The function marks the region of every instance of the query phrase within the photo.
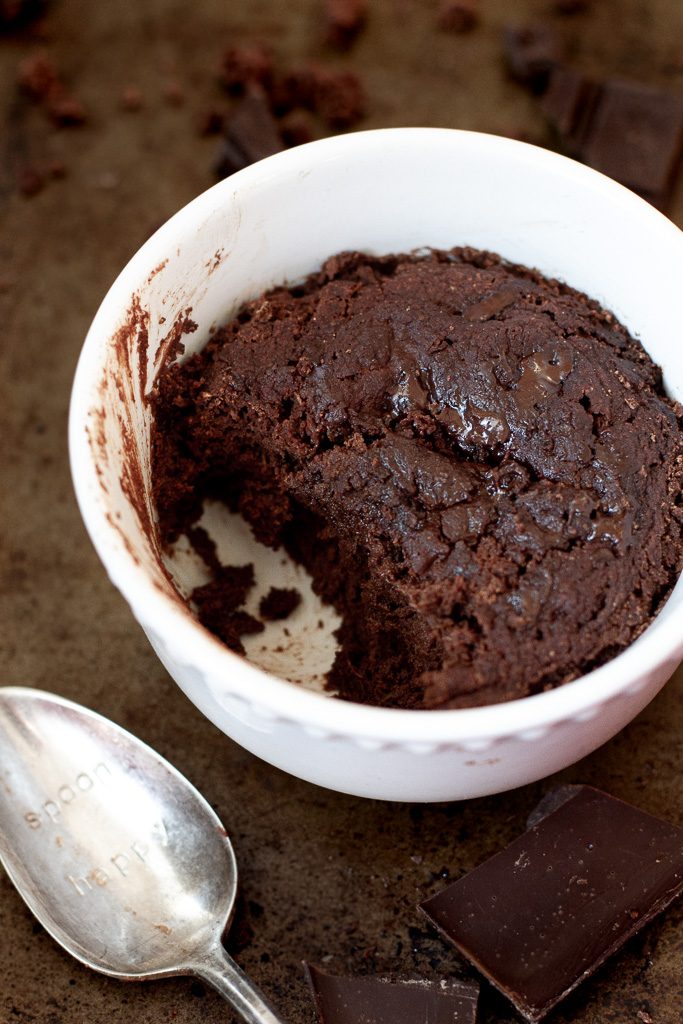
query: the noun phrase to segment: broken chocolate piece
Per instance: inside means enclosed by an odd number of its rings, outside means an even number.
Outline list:
[[[355,41],[365,24],[367,13],[367,0],[324,0],[325,43],[338,50],[348,50]]]
[[[666,194],[672,182],[683,151],[683,95],[639,83],[614,79],[604,83],[600,98],[578,155],[590,166],[614,178],[623,184],[648,196],[658,197]]]
[[[427,1021],[431,1024],[475,1024],[479,986],[450,979],[393,979],[370,976],[334,976],[308,964],[303,964],[312,991],[320,1024],[416,1024],[420,1021]]]
[[[301,604],[301,595],[296,589],[271,587],[267,595],[262,598],[259,607],[259,613],[262,619],[269,621],[284,620]]]
[[[239,104],[230,118],[226,121],[225,134],[220,147],[215,167],[215,171],[218,177],[223,178],[283,149],[283,145],[276,122],[272,115],[266,98],[261,93],[249,93]]]
[[[584,132],[598,98],[599,90],[597,84],[578,71],[565,65],[552,68],[547,87],[540,101],[540,106],[554,131],[559,135],[563,147],[573,154]]]
[[[459,34],[468,32],[474,29],[480,20],[476,0],[444,0],[440,7],[437,17],[437,25],[442,31],[451,32]]]
[[[550,24],[541,23],[522,26],[505,26],[503,30],[503,46],[508,70],[511,77],[532,89],[535,93],[541,93],[546,88],[551,70],[563,60],[564,49],[559,37]]]
[[[683,830],[589,786],[582,786],[508,847],[420,906],[434,924],[515,1006],[528,1021],[537,1022],[639,930],[683,892]]]

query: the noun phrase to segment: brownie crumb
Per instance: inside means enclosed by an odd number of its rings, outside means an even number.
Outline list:
[[[479,24],[479,12],[476,0],[444,0],[440,7],[437,17],[437,27],[443,31],[459,34],[466,33],[474,29]]]
[[[28,198],[30,198],[42,191],[45,185],[45,176],[39,169],[32,165],[27,164],[19,168],[17,175],[17,185],[21,194]]]
[[[164,84],[162,92],[163,98],[167,105],[174,107],[179,107],[183,105],[185,101],[185,92],[180,82],[176,79],[170,79]]]
[[[240,567],[230,566],[221,566],[212,581],[194,589],[190,596],[190,601],[196,606],[199,622],[221,639],[230,649],[243,654],[244,650],[240,637],[244,635],[257,633],[263,630],[263,624],[244,610],[239,611],[254,583],[254,568],[252,563]]]
[[[135,86],[131,86],[126,87],[121,94],[120,101],[121,108],[128,112],[136,112],[142,109],[144,104],[142,95],[139,89]]]
[[[23,92],[36,102],[43,102],[60,84],[60,77],[55,64],[43,50],[32,53],[23,58],[19,65],[17,76],[17,83]]]
[[[87,113],[83,104],[69,92],[56,65],[43,50],[30,54],[21,61],[17,75],[17,83],[20,89],[36,103],[41,105],[57,127],[67,127],[80,126],[87,121]]]
[[[239,96],[255,86],[267,89],[271,81],[274,63],[273,55],[269,47],[258,43],[249,44],[230,48],[224,53],[221,64],[220,79],[226,90],[233,95]]]
[[[323,0],[323,12],[325,31],[325,42],[332,48],[343,51],[348,50],[353,44],[364,27],[367,16],[367,0]]]
[[[330,128],[337,130],[353,127],[365,115],[366,103],[363,86],[358,76],[352,71],[333,71],[318,66],[314,71],[313,92],[313,100],[314,108]]]
[[[269,621],[276,621],[286,619],[301,604],[301,596],[298,590],[291,588],[283,588],[271,587],[267,595],[262,598],[259,607],[259,613],[262,619]]]
[[[216,544],[205,529],[196,525],[188,528],[186,532],[189,541],[192,547],[202,560],[214,578],[219,576],[223,568],[218,558],[217,553]]]

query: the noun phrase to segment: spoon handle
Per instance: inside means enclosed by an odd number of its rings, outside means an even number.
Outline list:
[[[201,977],[223,996],[242,1017],[247,1024],[284,1024],[283,1020],[268,1003],[266,998],[220,944],[211,947],[206,956],[191,965],[192,972]]]

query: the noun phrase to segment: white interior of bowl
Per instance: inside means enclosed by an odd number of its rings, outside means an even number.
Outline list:
[[[215,326],[229,318],[243,302],[275,284],[298,281],[331,254],[350,248],[379,254],[458,245],[489,249],[571,283],[609,307],[662,366],[668,393],[683,400],[683,351],[679,305],[683,236],[667,219],[616,183],[569,160],[525,144],[475,133],[426,129],[393,129],[325,140],[280,154],[238,173],[202,195],[163,226],[133,258],[105,298],[86,340],[74,385],[70,424],[72,467],[78,499],[87,527],[107,570],[144,625],[214,677],[229,679],[234,692],[258,693],[260,703],[274,712],[324,724],[332,713],[339,729],[410,737],[507,732],[524,723],[530,727],[588,707],[628,686],[665,660],[672,671],[683,650],[680,623],[683,594],[681,581],[657,619],[629,650],[590,675],[549,693],[504,705],[465,711],[403,712],[342,703],[277,678],[272,672],[293,676],[315,689],[332,652],[333,617],[310,594],[285,627],[293,634],[282,652],[282,626],[261,635],[251,654],[268,673],[230,653],[193,621],[167,579],[164,559],[147,524],[155,517],[149,493],[149,405],[143,400],[164,353],[189,314],[198,329],[184,337],[188,353],[200,349]],[[240,565],[248,538],[227,519],[220,539],[224,558]],[[186,591],[202,570],[189,553],[180,551],[174,571]],[[298,571],[265,553],[256,560],[282,585]],[[321,614],[325,623],[323,643],[312,642]]]

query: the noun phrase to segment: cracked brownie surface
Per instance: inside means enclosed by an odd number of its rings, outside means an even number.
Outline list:
[[[584,295],[524,267],[512,266],[493,254],[467,249],[376,258],[352,252],[335,256],[298,287],[274,289],[246,306],[211,338],[203,352],[163,371],[156,385],[152,446],[153,480],[162,540],[169,544],[198,518],[204,498],[217,496],[242,513],[264,544],[283,546],[310,570],[316,590],[341,612],[340,646],[328,683],[344,698],[381,705],[426,708],[490,704],[549,689],[609,660],[640,633],[672,589],[681,561],[681,409],[664,395],[659,368],[613,316]]]

